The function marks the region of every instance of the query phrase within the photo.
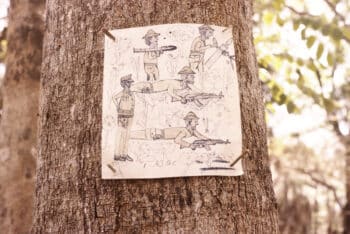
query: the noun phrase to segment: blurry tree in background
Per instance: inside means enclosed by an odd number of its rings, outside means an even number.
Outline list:
[[[345,0],[291,1],[285,0],[258,0],[255,7],[255,38],[260,70],[260,76],[270,94],[267,98],[266,103],[269,113],[273,115],[275,105],[285,105],[289,113],[303,113],[305,109],[315,105],[323,109],[325,119],[322,127],[331,130],[343,146],[343,151],[336,151],[337,158],[331,158],[340,162],[333,162],[323,163],[327,161],[326,154],[314,156],[312,152],[294,152],[291,156],[286,158],[285,152],[278,152],[282,154],[277,160],[279,170],[287,165],[293,165],[293,160],[300,163],[293,168],[286,168],[276,173],[288,173],[283,175],[284,179],[288,180],[288,184],[296,182],[296,177],[290,178],[286,177],[289,173],[300,174],[304,178],[309,178],[313,183],[299,181],[302,186],[311,188],[317,186],[312,190],[326,189],[323,194],[333,193],[333,197],[324,204],[330,204],[326,207],[329,220],[326,223],[329,233],[341,230],[341,225],[336,225],[334,212],[340,209],[344,218],[344,233],[350,233],[350,137],[349,133],[350,123],[350,69],[349,65],[350,59],[350,2]],[[338,194],[342,186],[336,186],[332,179],[337,175],[344,175],[337,179],[343,179],[346,189],[346,199]],[[282,211],[285,202],[293,201],[296,196],[280,203]],[[294,148],[289,143],[280,143],[290,150]],[[281,227],[284,233],[293,233],[292,229],[286,231]],[[296,147],[294,151],[300,150],[300,141]],[[307,164],[302,158],[310,158]],[[283,226],[283,211],[280,217]],[[300,137],[304,133],[300,133],[293,136]],[[317,209],[317,201],[313,209]],[[317,230],[314,224],[313,230]],[[326,225],[320,223],[319,226]]]
[[[281,233],[339,233],[343,226],[341,212],[344,202],[344,183],[342,180],[344,177],[343,169],[345,163],[341,160],[334,160],[334,158],[325,156],[328,145],[322,150],[320,155],[315,154],[314,150],[307,147],[299,138],[289,137],[284,138],[273,138],[270,142],[270,152],[274,177],[274,188],[278,197],[280,223],[280,229]]]
[[[33,1],[13,0],[10,3],[8,19],[8,26],[6,36],[6,41],[8,42],[7,51],[5,50],[6,46],[5,37],[1,39],[0,61],[3,62],[5,51],[6,56],[5,60],[6,68],[5,76],[1,86],[1,91],[3,99],[3,113],[0,124],[0,227],[1,233],[29,233],[32,221],[35,174],[37,133],[37,119],[39,96],[39,87],[43,29],[43,16],[44,0]]]

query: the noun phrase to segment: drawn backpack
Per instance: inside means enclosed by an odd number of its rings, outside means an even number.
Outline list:
[[[119,101],[117,108],[118,114],[119,116],[128,117],[133,117],[134,115],[134,109],[135,103],[134,96],[130,93],[126,93],[124,91]]]

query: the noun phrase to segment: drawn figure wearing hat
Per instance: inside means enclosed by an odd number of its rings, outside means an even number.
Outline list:
[[[203,25],[199,27],[199,33],[200,35],[194,39],[191,45],[191,48],[189,58],[189,63],[192,70],[204,71],[203,70],[203,63],[205,52],[208,48],[214,47],[218,47],[218,43],[214,36],[213,35],[214,29],[212,28],[208,25]],[[207,40],[212,37],[212,44],[208,45],[206,43]]]
[[[158,48],[158,38],[160,34],[155,32],[155,31],[151,29],[147,31],[147,32],[143,38],[145,41],[146,45],[148,45],[150,50],[151,49],[155,49],[157,51],[149,51],[144,53],[144,69],[147,75],[147,81],[154,81],[159,79],[158,58],[164,52],[161,50],[157,50]]]
[[[131,87],[134,92],[151,93],[168,92],[169,96],[176,100],[180,100],[184,105],[187,101],[183,96],[191,92],[198,92],[198,89],[194,85],[194,78],[195,73],[189,66],[185,66],[177,73],[180,75],[180,79],[173,79],[161,80],[153,82],[137,82]]]
[[[197,129],[199,117],[193,112],[191,111],[183,118],[185,122],[185,127],[174,127],[162,129],[151,128],[143,130],[133,131],[131,132],[130,139],[145,140],[172,140],[182,148],[191,148],[195,147],[184,139],[188,139],[186,138],[194,137],[200,140],[209,139],[209,138],[200,133]]]
[[[113,96],[113,101],[117,108],[118,116],[117,129],[116,146],[114,156],[114,160],[121,161],[134,161],[128,154],[128,143],[130,135],[130,131],[132,124],[134,115],[135,101],[134,93],[130,89],[132,83],[134,82],[131,74],[121,77],[120,84],[123,90]]]

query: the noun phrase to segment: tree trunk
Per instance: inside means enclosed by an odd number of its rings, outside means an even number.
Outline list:
[[[343,143],[345,150],[345,156],[346,164],[345,170],[346,168],[345,175],[346,197],[346,203],[343,210],[344,216],[344,234],[346,234],[350,233],[350,136],[349,134],[345,136],[343,136],[340,138],[342,143]]]
[[[277,233],[277,210],[268,159],[263,100],[252,39],[252,1],[209,0],[195,1],[191,0],[175,1],[171,0],[157,1],[153,0],[145,1],[99,1],[88,0],[84,1],[49,1],[47,5],[47,26],[44,45],[44,59],[42,67],[42,83],[40,134],[35,216],[33,233],[97,233],[101,232],[116,233],[164,232],[203,233]],[[248,150],[243,159],[245,175],[240,177],[198,177],[167,179],[137,180],[101,180],[101,109],[102,97],[104,28],[113,29],[175,22],[192,23],[205,23],[225,26],[232,25],[236,49],[236,61],[239,79],[243,138],[243,147]]]
[[[42,55],[43,25],[43,20],[44,0],[34,1],[14,0],[10,2],[9,21],[7,34],[8,48],[6,58],[6,72],[2,87],[3,99],[3,114],[0,127],[0,229],[2,233],[28,233],[31,228],[34,204],[33,200],[35,183],[37,130],[37,118],[39,107],[39,102],[40,68]]]

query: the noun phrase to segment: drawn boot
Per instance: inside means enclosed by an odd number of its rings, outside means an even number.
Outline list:
[[[158,140],[162,138],[162,135],[158,134],[156,134],[153,136],[153,140]]]
[[[124,155],[125,159],[125,160],[129,161],[133,161],[133,157],[132,159],[129,155]]]
[[[151,91],[149,87],[144,87],[141,89],[141,93],[150,93],[150,91]]]
[[[117,161],[124,161],[127,159],[122,155],[114,155],[114,160]]]

